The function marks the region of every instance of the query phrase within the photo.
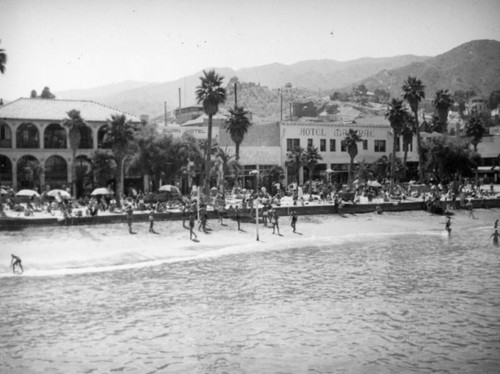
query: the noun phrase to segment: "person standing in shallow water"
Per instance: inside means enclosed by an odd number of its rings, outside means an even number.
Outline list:
[[[449,235],[451,232],[451,217],[449,216],[447,216],[446,219],[445,229],[448,233]]]
[[[493,237],[493,245],[498,246],[499,244],[499,240],[500,234],[499,234],[497,229],[495,229],[495,232],[489,237]]]
[[[17,265],[21,270],[21,273],[25,272],[22,266],[21,259],[17,256],[13,254],[11,254],[11,265],[13,273],[16,273],[15,269]]]

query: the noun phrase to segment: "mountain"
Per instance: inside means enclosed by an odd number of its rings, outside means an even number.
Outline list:
[[[225,77],[225,85],[234,76],[238,77],[239,81],[248,83],[238,95],[238,103],[245,106],[254,113],[254,118],[278,120],[281,105],[279,92],[275,89],[290,85],[294,88],[285,92],[283,113],[287,112],[289,103],[300,100],[322,102],[327,94],[334,90],[346,90],[351,91],[353,86],[364,84],[370,92],[378,88],[389,90],[394,97],[399,97],[404,80],[409,76],[417,76],[426,87],[426,97],[432,99],[438,89],[448,89],[452,92],[459,90],[474,90],[478,95],[488,96],[491,91],[500,89],[500,42],[493,40],[476,40],[461,45],[449,51],[434,57],[416,56],[410,55],[382,58],[365,58],[342,62],[331,60],[308,60],[289,65],[277,63],[235,70],[225,67],[215,69],[217,73]],[[139,115],[146,114],[153,118],[163,117],[165,101],[169,112],[182,105],[183,107],[196,104],[195,91],[200,82],[201,71],[177,80],[163,83],[128,82],[86,90],[56,92],[57,98],[73,98],[92,99],[119,109]],[[226,106],[232,106],[234,98],[229,91]]]
[[[255,67],[235,70],[228,68],[215,68],[218,74],[223,75],[227,84],[232,76],[237,76],[240,82],[253,82],[262,87],[280,88],[289,82],[294,86],[313,91],[335,89],[372,75],[384,68],[393,68],[400,67],[412,62],[426,61],[430,57],[413,56],[409,55],[384,58],[364,58],[351,61],[341,62],[333,60],[310,60],[288,65],[276,63]],[[55,93],[58,98],[69,98],[92,99],[137,115],[148,114],[152,117],[162,116],[164,112],[164,104],[166,100],[168,112],[178,107],[180,98],[182,107],[196,104],[195,97],[195,91],[200,82],[199,77],[203,75],[201,71],[174,81],[159,83],[125,82],[124,89],[120,89],[120,85],[105,86],[87,90],[80,90],[64,91]],[[179,89],[181,93],[179,98]]]
[[[57,98],[66,99],[98,100],[98,99],[109,96],[118,94],[124,91],[146,86],[152,84],[149,82],[125,81],[124,82],[116,83],[104,86],[86,89],[76,89],[72,90],[60,91],[56,93]]]
[[[394,69],[385,69],[370,77],[357,81],[355,85],[364,84],[370,92],[377,88],[387,89],[393,96],[398,97],[401,92],[401,87],[408,76],[414,76],[421,80],[425,87],[426,98],[432,99],[438,89],[447,89],[452,93],[458,90],[473,90],[479,95],[488,97],[491,92],[500,88],[500,42],[495,40],[476,40],[461,45],[447,52],[424,61],[416,62]],[[352,87],[345,85],[346,90]]]

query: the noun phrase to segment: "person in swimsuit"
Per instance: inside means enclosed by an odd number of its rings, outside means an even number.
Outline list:
[[[133,211],[132,205],[129,205],[126,210],[126,216],[127,222],[129,229],[129,233],[131,234],[133,233],[132,229]]]
[[[496,231],[489,237],[493,237],[493,245],[497,246],[499,245],[499,241],[500,233],[499,235],[498,230],[494,230]]]
[[[450,234],[451,232],[451,218],[452,217],[448,216],[446,218],[445,230]]]
[[[22,266],[21,259],[17,256],[13,254],[11,254],[12,259],[11,260],[11,266],[14,274],[15,273],[16,273],[15,269],[17,265],[21,270],[21,273],[25,272]]]
[[[194,240],[192,238],[194,234],[195,239],[197,239],[197,236],[193,229],[194,229],[195,225],[195,215],[192,211],[189,217],[189,224],[190,236],[190,240]]]
[[[292,211],[291,218],[291,226],[293,229],[294,234],[296,231],[297,215],[296,211],[294,211],[296,210]]]

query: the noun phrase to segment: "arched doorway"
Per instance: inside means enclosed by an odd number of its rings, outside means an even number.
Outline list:
[[[98,144],[98,148],[104,148],[102,149],[110,148],[110,145],[103,145],[105,135],[109,128],[109,125],[104,125],[99,128],[97,135]]]
[[[33,189],[38,191],[40,184],[40,177],[42,170],[40,163],[35,157],[30,155],[27,155],[20,158],[17,163],[17,186],[18,190],[23,189]]]
[[[12,134],[11,129],[9,125],[3,122],[0,122],[0,148],[12,148]]]
[[[50,189],[64,189],[68,186],[67,177],[68,173],[67,168],[67,163],[65,159],[60,156],[55,155],[48,158],[45,163],[45,185],[50,187]]]
[[[91,128],[87,126],[84,126],[80,127],[80,133],[81,137],[80,142],[78,149],[92,149],[93,147],[93,136]]]
[[[89,195],[92,191],[94,186],[93,169],[91,161],[85,156],[78,156],[76,159],[76,192],[77,196],[82,196]]]
[[[67,147],[66,142],[66,130],[60,125],[56,123],[48,125],[44,132],[44,149],[64,149]]]
[[[12,185],[12,164],[9,158],[3,155],[0,155],[0,186],[11,187]]]
[[[23,123],[17,128],[16,135],[16,148],[39,148],[39,132],[37,127],[32,123]]]

